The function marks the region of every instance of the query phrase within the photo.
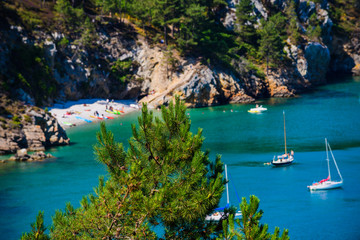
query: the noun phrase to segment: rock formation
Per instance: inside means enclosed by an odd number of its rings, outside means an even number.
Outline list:
[[[43,151],[49,147],[69,144],[70,140],[63,129],[58,123],[56,119],[43,110],[39,108],[27,106],[17,106],[15,102],[8,105],[0,118],[1,122],[0,127],[0,154],[5,154],[14,153],[18,150],[24,148],[30,151]],[[4,107],[4,102],[0,105]],[[5,111],[8,114],[4,114]]]
[[[55,157],[50,154],[46,154],[42,151],[37,151],[32,154],[28,154],[28,153],[27,149],[19,149],[15,154],[15,155],[11,157],[8,160],[4,160],[0,161],[0,162],[5,163],[8,161],[41,161],[48,158],[53,158]]]

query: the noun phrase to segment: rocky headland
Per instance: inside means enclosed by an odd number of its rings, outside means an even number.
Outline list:
[[[201,107],[232,103],[250,103],[262,98],[275,97],[291,97],[317,85],[327,84],[327,74],[342,73],[360,75],[360,31],[354,31],[350,35],[341,33],[338,26],[334,29],[333,8],[326,0],[318,1],[301,0],[295,1],[296,25],[300,30],[300,40],[295,44],[289,37],[286,41],[284,49],[286,59],[278,67],[268,66],[264,63],[257,63],[257,67],[263,75],[254,69],[246,58],[241,58],[232,63],[232,69],[222,65],[209,63],[203,56],[185,55],[174,49],[169,50],[163,41],[149,41],[149,37],[132,20],[102,17],[101,21],[92,17],[95,28],[92,45],[87,47],[81,45],[75,34],[69,35],[51,28],[34,27],[30,30],[6,14],[13,4],[7,1],[1,4],[0,12],[3,16],[0,35],[0,72],[4,96],[2,105],[5,110],[1,112],[0,141],[0,154],[13,153],[22,148],[30,150],[43,150],[48,147],[70,143],[66,133],[52,116],[44,110],[32,106],[39,105],[44,108],[53,104],[73,100],[96,98],[109,99],[130,99],[150,104],[154,107],[166,104],[177,94],[190,107]],[[43,92],[40,97],[26,87],[31,85],[23,75],[12,75],[11,64],[20,53],[16,50],[20,45],[24,49],[33,48],[42,52],[44,59],[36,60],[39,65],[47,65],[46,71],[39,77],[46,75],[49,81],[40,86]],[[253,0],[254,12],[258,18],[267,20],[272,11],[285,12],[289,7],[290,1],[272,1],[268,2]],[[229,0],[227,6],[221,11],[226,12],[220,22],[230,31],[236,28],[236,7],[237,1]],[[308,37],[310,22],[315,22],[321,30],[321,36],[315,39]],[[21,111],[12,112],[6,105],[9,98],[24,103]],[[349,20],[359,17],[357,11],[351,11],[348,16]],[[51,14],[51,8],[42,6],[42,11]],[[26,7],[26,3],[19,3],[21,7]],[[15,90],[10,86],[18,86]],[[28,72],[32,70],[30,65]]]
[[[21,104],[18,102],[14,102],[4,96],[1,99],[0,107],[1,113],[0,122],[0,154],[6,154],[15,153],[21,149],[26,149],[30,151],[45,151],[45,149],[49,147],[69,144],[70,140],[67,136],[63,128],[61,127],[56,119],[43,109],[37,107]]]

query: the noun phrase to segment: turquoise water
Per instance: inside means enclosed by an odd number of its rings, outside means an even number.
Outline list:
[[[263,223],[268,223],[270,232],[278,225],[280,229],[288,228],[291,239],[360,239],[360,173],[360,78],[349,78],[344,82],[331,84],[317,89],[310,93],[291,99],[270,99],[259,103],[268,107],[268,111],[262,114],[251,114],[246,111],[254,105],[231,105],[189,110],[193,133],[200,126],[205,137],[204,149],[210,149],[212,160],[217,153],[222,155],[222,159],[228,166],[228,170],[231,176],[230,199],[233,204],[238,205],[237,193],[240,197],[254,195],[260,198],[260,208],[264,210]],[[82,196],[93,192],[93,187],[97,185],[99,175],[106,175],[105,168],[94,158],[92,146],[96,143],[96,133],[100,126],[96,123],[69,129],[68,134],[72,142],[70,146],[54,148],[49,151],[57,159],[36,163],[9,163],[0,165],[0,239],[18,239],[22,232],[31,230],[30,226],[39,210],[45,211],[45,220],[47,225],[51,225],[51,217],[57,209],[64,209],[66,201],[77,207]],[[327,177],[324,137],[328,139],[344,179],[343,189],[310,193],[306,187],[314,181]],[[275,168],[263,164],[272,160],[273,155],[282,153],[284,149],[283,130],[283,110],[286,114],[286,123],[288,148],[295,151],[295,163],[291,166]],[[117,140],[126,143],[131,134],[130,124],[136,122],[139,113],[135,113],[107,122],[108,128],[113,131]]]

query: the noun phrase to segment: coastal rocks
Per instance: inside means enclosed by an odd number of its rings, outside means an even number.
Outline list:
[[[227,5],[228,3],[227,10],[225,16],[225,17],[222,22],[225,27],[229,30],[234,30],[236,22],[236,6],[241,1],[237,0],[227,0]],[[263,1],[257,0],[251,0],[254,5],[254,14],[261,18],[267,19],[268,15],[267,11],[262,2]],[[277,2],[275,3],[282,5],[286,3],[282,0],[272,0],[272,2]]]
[[[200,107],[216,105],[220,104],[219,93],[216,87],[217,85],[215,77],[212,71],[208,68],[204,68],[196,74],[185,84],[177,88],[174,92],[181,92],[182,98],[184,99],[188,106],[196,107]]]
[[[330,65],[332,72],[342,73],[346,73],[355,75],[360,76],[360,33],[356,34],[354,33],[350,39],[345,39],[335,38],[332,43],[333,50],[332,53],[333,57]]]
[[[0,127],[0,155],[2,154],[6,154],[15,152],[16,150],[26,146],[26,139],[24,134],[21,130],[17,129],[11,130],[11,131],[3,129],[3,127]]]
[[[269,97],[269,94],[267,82],[263,79],[258,77],[253,74],[247,74],[249,75],[243,77],[243,84],[244,88],[248,95],[252,96],[254,98],[260,98]]]
[[[160,62],[155,64],[156,66],[148,77],[153,80],[147,82],[147,88],[156,90],[154,94],[150,94],[139,101],[149,103],[154,107],[164,104],[166,105],[175,95],[179,95],[188,107],[198,107],[211,106],[228,103],[251,102],[255,100],[247,94],[239,79],[232,75],[218,69],[210,69],[209,67],[198,62],[194,59],[190,59],[186,62],[180,59],[180,63],[179,70],[171,75],[172,82],[165,78],[163,73],[166,69],[160,59],[157,60]],[[153,56],[153,61],[159,57]],[[146,72],[143,68],[141,71]]]
[[[298,46],[293,45],[288,41],[289,46],[286,46],[284,50],[286,51],[289,59],[291,59],[293,67],[293,70],[287,69],[286,68],[282,69],[283,74],[287,72],[288,77],[292,79],[287,85],[296,90],[307,88],[310,86],[315,85],[324,84],[326,81],[326,75],[329,67],[330,59],[330,53],[328,47],[317,42],[310,42],[304,47],[300,45]]]
[[[304,78],[311,82],[313,84],[324,84],[326,81],[325,77],[328,70],[328,68],[330,60],[330,53],[328,48],[316,42],[310,42],[305,48],[305,58],[307,62],[307,72]]]
[[[19,149],[15,154],[15,155],[11,157],[7,160],[4,160],[2,161],[3,163],[9,161],[41,161],[48,158],[54,158],[54,156],[48,153],[49,154],[45,154],[43,151],[39,151],[32,153],[34,154],[28,154],[28,153],[27,149]]]
[[[41,151],[45,150],[45,142],[46,140],[45,135],[40,126],[38,125],[31,125],[29,126],[24,126],[23,131],[25,135],[26,140],[27,140],[28,149],[31,151]]]
[[[286,69],[279,69],[281,70],[273,71],[275,70],[270,70],[270,71],[267,78],[269,87],[269,92],[271,97],[294,97],[295,95],[296,90],[304,89],[303,88],[303,86],[298,86],[299,82],[301,82],[301,81],[298,76],[297,78],[296,76],[292,70]]]
[[[70,143],[70,140],[67,136],[65,131],[58,123],[56,119],[43,110],[39,109],[35,110],[28,106],[25,110],[21,110],[23,113],[18,118],[23,120],[16,125],[12,125],[12,120],[6,120],[6,118],[2,117],[2,123],[0,126],[0,154],[8,154],[16,152],[17,150],[25,148],[30,151],[43,151],[49,147],[61,145],[66,145]]]

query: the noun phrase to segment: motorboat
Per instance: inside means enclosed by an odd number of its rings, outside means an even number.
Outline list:
[[[247,111],[250,113],[261,113],[268,110],[266,109],[268,108],[266,108],[261,105],[259,107],[257,104],[255,108],[251,108],[251,109]]]

